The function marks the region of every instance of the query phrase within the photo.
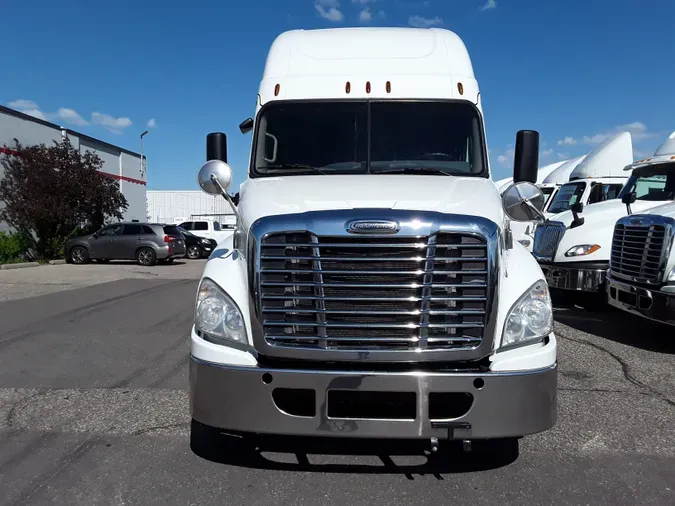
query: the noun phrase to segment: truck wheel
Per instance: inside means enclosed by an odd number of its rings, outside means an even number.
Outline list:
[[[202,254],[201,248],[196,245],[192,245],[188,247],[187,252],[187,257],[190,259],[197,259],[201,258]]]
[[[76,246],[70,249],[69,258],[72,263],[80,265],[88,263],[89,259],[89,255],[88,251],[85,247],[81,246]]]
[[[153,249],[148,247],[143,247],[138,250],[136,256],[138,265],[148,266],[152,266],[156,264],[156,255]]]

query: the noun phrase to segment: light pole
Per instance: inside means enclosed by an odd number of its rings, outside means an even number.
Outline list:
[[[140,141],[141,161],[141,175],[144,176],[145,174],[145,162],[143,152],[143,137],[149,133],[148,129],[140,135]]]

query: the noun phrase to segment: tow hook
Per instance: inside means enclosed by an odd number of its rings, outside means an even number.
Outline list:
[[[436,453],[438,450],[439,443],[437,437],[431,437],[430,442],[431,447],[431,451],[432,453]]]

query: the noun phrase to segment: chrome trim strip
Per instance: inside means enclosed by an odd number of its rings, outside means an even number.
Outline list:
[[[432,212],[389,209],[355,209],[318,211],[264,217],[251,224],[248,244],[250,312],[253,345],[261,355],[279,358],[304,360],[341,361],[408,362],[469,361],[478,360],[490,354],[493,350],[498,304],[499,255],[502,235],[497,224],[483,217]],[[386,350],[354,349],[319,349],[307,347],[276,347],[265,341],[260,294],[262,240],[275,233],[294,234],[313,234],[325,237],[355,237],[345,231],[345,224],[355,220],[375,221],[380,220],[399,222],[400,230],[396,235],[397,240],[403,238],[420,239],[420,249],[428,250],[430,245],[425,242],[436,233],[459,233],[479,237],[487,243],[482,248],[487,248],[487,270],[446,271],[436,270],[437,274],[487,274],[486,297],[434,297],[425,300],[442,300],[486,301],[486,316],[483,337],[479,345],[457,349]],[[323,300],[371,300],[376,301],[421,300],[425,298],[378,297],[374,298],[326,297]],[[315,266],[311,269],[296,270],[304,274],[313,273],[317,275],[312,282],[321,284],[320,274],[344,274],[345,270],[325,271]],[[402,271],[360,271],[348,271],[354,274],[399,275]],[[320,250],[326,243],[316,245],[311,243],[314,252],[320,260]],[[296,297],[308,300],[322,298],[321,293],[316,295]],[[366,242],[369,236],[363,235],[363,247],[370,247]],[[382,239],[382,234],[373,234],[369,237]],[[282,273],[297,272],[292,269],[278,271]],[[422,274],[417,270],[404,272],[411,274]],[[451,341],[453,336],[446,336],[442,341]],[[273,273],[277,271],[265,269],[265,273]],[[318,325],[319,331],[327,326]],[[423,289],[427,289],[427,284],[423,283]]]

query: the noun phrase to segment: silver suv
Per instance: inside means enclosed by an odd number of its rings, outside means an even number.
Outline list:
[[[157,263],[170,263],[176,258],[184,257],[186,252],[184,236],[175,225],[131,222],[132,223],[116,223],[105,227],[91,235],[77,237],[69,241],[64,248],[67,263],[82,264],[87,263],[91,260],[103,263],[113,260],[136,260],[139,265],[151,266]]]

